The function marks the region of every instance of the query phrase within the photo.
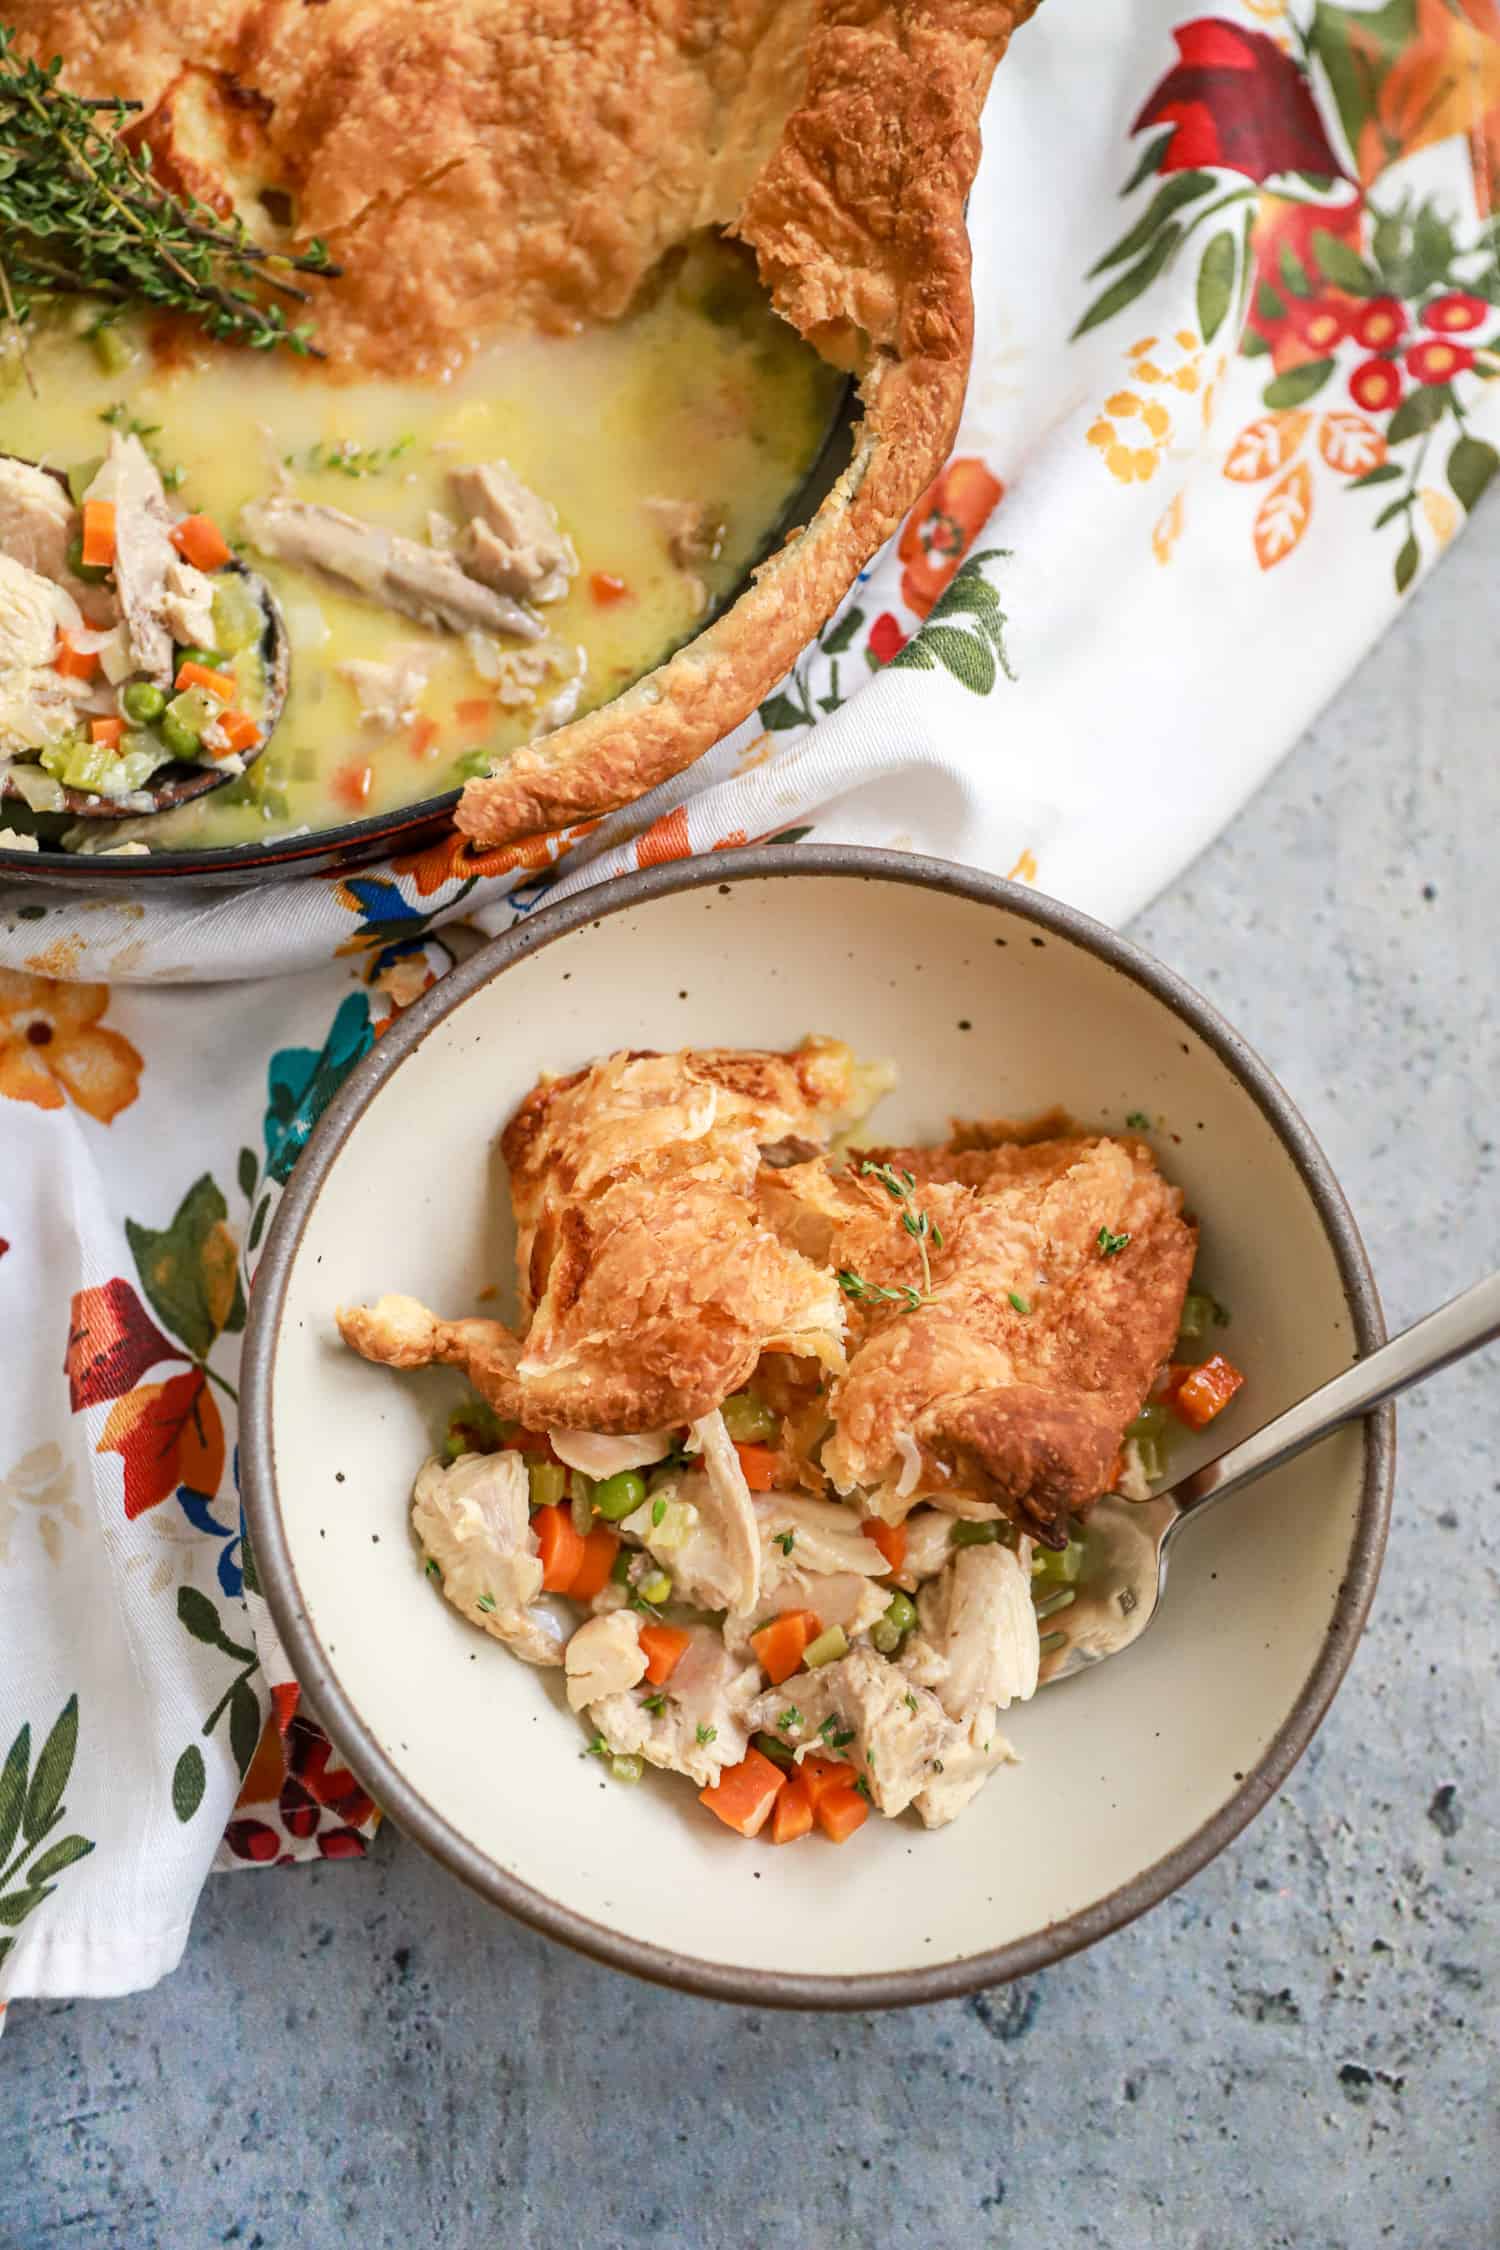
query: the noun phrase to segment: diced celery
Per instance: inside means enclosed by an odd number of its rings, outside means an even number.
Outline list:
[[[44,771],[41,766],[17,761],[10,767],[8,778],[13,789],[34,812],[53,812],[65,809],[62,787],[49,771]]]
[[[1000,1525],[994,1520],[977,1521],[960,1519],[954,1522],[950,1536],[952,1545],[956,1547],[994,1543],[1000,1538]]]
[[[567,1470],[562,1464],[549,1461],[532,1461],[528,1468],[530,1508],[558,1505],[565,1496],[567,1484]]]
[[[830,1627],[816,1638],[804,1651],[804,1664],[810,1669],[816,1669],[841,1659],[848,1653],[848,1640],[843,1627],[836,1625]]]
[[[726,1429],[731,1440],[737,1443],[762,1442],[776,1435],[779,1425],[777,1415],[751,1392],[741,1392],[724,1400],[721,1410]]]
[[[616,1755],[611,1760],[611,1771],[613,1778],[622,1783],[633,1785],[641,1779],[643,1768],[643,1760],[633,1755]]]
[[[167,704],[164,719],[169,720],[186,735],[190,735],[195,743],[201,742],[202,735],[219,709],[217,703],[211,703],[205,691],[192,687],[178,694]]]
[[[1045,1585],[1075,1584],[1080,1576],[1085,1552],[1085,1542],[1072,1539],[1063,1550],[1038,1549],[1034,1554],[1031,1566],[1032,1580]]]
[[[113,322],[103,321],[89,331],[89,341],[95,357],[101,369],[106,373],[112,374],[121,372],[134,361],[135,353],[127,339]]]
[[[1165,1441],[1161,1436],[1143,1435],[1133,1440],[1140,1469],[1147,1481],[1154,1484],[1162,1479],[1167,1471]]]
[[[266,621],[261,605],[245,580],[235,572],[225,572],[215,578],[212,605],[215,643],[227,654],[256,649],[263,635]]]
[[[696,1530],[699,1522],[699,1511],[693,1503],[670,1499],[658,1502],[663,1511],[659,1522],[652,1524],[649,1535],[651,1546],[664,1552],[674,1552],[684,1546]]]
[[[1076,1589],[1066,1587],[1050,1593],[1035,1601],[1036,1614],[1039,1621],[1044,1621],[1071,1605],[1077,1598]]]
[[[1127,1427],[1125,1434],[1127,1439],[1159,1439],[1167,1427],[1168,1418],[1166,1406],[1160,1402],[1148,1402]]]
[[[753,1747],[772,1762],[781,1766],[795,1769],[794,1752],[776,1736],[762,1732],[753,1736]]]
[[[95,455],[75,464],[67,471],[67,481],[71,497],[76,505],[81,505],[84,496],[103,463],[104,455]]]

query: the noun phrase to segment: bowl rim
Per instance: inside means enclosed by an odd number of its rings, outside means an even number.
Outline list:
[[[1252,1096],[1296,1167],[1332,1249],[1361,1357],[1385,1341],[1385,1323],[1370,1262],[1349,1206],[1321,1147],[1269,1067],[1190,985],[1136,945],[1073,907],[1000,877],[933,857],[858,845],[760,845],[662,865],[591,886],[503,932],[449,973],[404,1013],[350,1075],[309,1136],[272,1220],[251,1293],[243,1358],[240,1433],[244,1498],[259,1583],[302,1689],[340,1752],[387,1815],[466,1886],[532,1927],[611,1967],[702,1997],[787,2008],[857,2010],[943,2001],[1037,1971],[1126,1925],[1198,1873],[1264,1808],[1312,1740],[1351,1661],[1371,1606],[1384,1553],[1394,1477],[1394,1407],[1388,1403],[1364,1420],[1360,1502],[1348,1564],[1321,1647],[1286,1719],[1232,1796],[1176,1848],[1091,1905],[1005,1944],[946,1963],[896,1971],[821,1976],[723,1965],[629,1937],[554,1900],[493,1862],[434,1809],[385,1754],[339,1683],[301,1598],[276,1494],[272,1424],[274,1352],[292,1266],[319,1193],[353,1128],[382,1087],[439,1023],[516,962],[580,928],[664,896],[751,879],[853,877],[929,888],[1006,911],[1086,950],[1148,991],[1204,1042]]]

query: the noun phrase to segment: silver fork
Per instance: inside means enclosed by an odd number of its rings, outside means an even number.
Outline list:
[[[1155,1616],[1165,1586],[1170,1546],[1180,1528],[1360,1415],[1500,1336],[1500,1273],[1476,1284],[1319,1388],[1224,1454],[1142,1503],[1109,1496],[1097,1503],[1087,1518],[1083,1564],[1073,1602],[1045,1621],[1040,1681],[1048,1685],[1118,1654],[1138,1639]]]

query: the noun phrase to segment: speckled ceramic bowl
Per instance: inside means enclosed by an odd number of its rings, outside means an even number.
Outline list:
[[[625,1045],[784,1044],[820,1029],[901,1067],[879,1123],[892,1137],[940,1135],[951,1114],[1026,1114],[1055,1104],[1106,1127],[1147,1112],[1161,1158],[1203,1223],[1200,1271],[1233,1312],[1233,1352],[1250,1377],[1228,1437],[1277,1412],[1383,1338],[1379,1303],[1359,1237],[1326,1162],[1272,1075],[1199,998],[1161,967],[1086,918],[1000,880],[900,854],[776,847],[733,852],[621,880],[533,918],[455,970],[381,1041],[319,1124],[276,1215],[252,1296],[242,1426],[248,1512],[261,1579],[297,1671],[339,1748],[400,1826],[485,1897],[603,1961],[700,1992],[762,2003],[856,2007],[935,1999],[1036,1968],[1124,1924],[1200,1869],[1262,1807],[1310,1740],[1347,1665],[1372,1597],[1384,1541],[1392,1461],[1391,1410],[1341,1434],[1185,1534],[1162,1617],[1135,1650],[1007,1715],[1023,1763],[999,1774],[957,1823],[941,1831],[872,1820],[848,1846],[745,1844],[702,1813],[689,1784],[663,1776],[624,1789],[588,1758],[559,1686],[466,1627],[425,1583],[407,1526],[410,1485],[452,1391],[439,1376],[402,1377],[355,1359],[336,1339],[333,1307],[398,1287],[457,1314],[510,1270],[510,1225],[497,1133],[535,1076]]]

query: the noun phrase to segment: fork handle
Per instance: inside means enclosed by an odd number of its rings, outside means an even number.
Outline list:
[[[1216,1459],[1175,1484],[1167,1494],[1184,1514],[1215,1504],[1393,1396],[1500,1337],[1500,1275],[1489,1276],[1411,1326]]]

